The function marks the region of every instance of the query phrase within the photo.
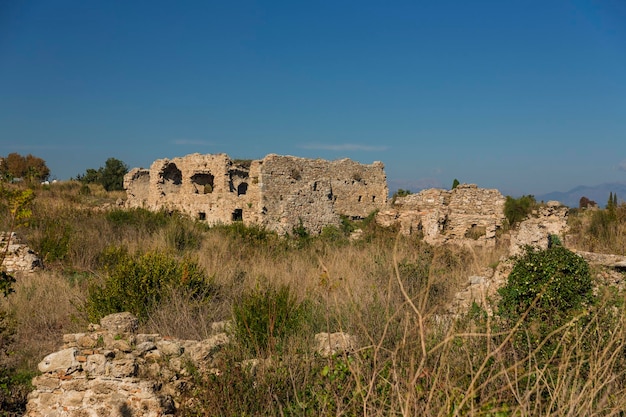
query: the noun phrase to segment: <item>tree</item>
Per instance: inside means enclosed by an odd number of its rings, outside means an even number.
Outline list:
[[[102,171],[100,181],[106,191],[116,191],[123,190],[123,179],[126,173],[128,173],[128,166],[123,162],[115,158],[110,158],[105,162],[105,166]]]
[[[458,179],[455,178],[452,185],[452,189],[454,189],[460,184],[458,180]]]
[[[85,174],[76,176],[77,180],[86,184],[93,183],[101,184],[107,191],[123,190],[123,179],[128,170],[128,166],[122,161],[115,158],[109,158],[105,163],[105,167],[101,167],[97,170],[90,168],[86,170]]]
[[[606,208],[609,210],[611,210],[615,208],[613,194],[614,193],[610,192],[609,199],[608,199]]]
[[[11,180],[17,178],[21,178],[30,182],[47,180],[50,174],[50,171],[44,160],[31,154],[24,156],[17,153],[10,153],[7,157],[2,159],[2,163],[0,165],[0,172],[2,177],[6,180]]]
[[[596,207],[597,205],[597,203],[595,201],[591,200],[584,196],[579,200],[579,208],[583,208]]]

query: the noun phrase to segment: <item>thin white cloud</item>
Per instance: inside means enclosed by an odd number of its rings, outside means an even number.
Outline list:
[[[386,146],[377,146],[345,143],[347,144],[331,144],[312,143],[308,144],[299,145],[301,149],[317,150],[342,151],[385,151],[389,148]]]
[[[206,141],[199,140],[181,139],[176,139],[171,142],[175,145],[187,145],[202,146],[206,146],[211,145],[211,143]]]
[[[622,171],[626,171],[626,159],[625,159],[621,161],[618,166],[618,170]]]

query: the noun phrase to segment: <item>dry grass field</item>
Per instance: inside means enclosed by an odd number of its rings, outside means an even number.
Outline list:
[[[188,396],[195,398],[179,410],[179,415],[271,416],[523,416],[532,415],[579,416],[622,416],[626,407],[626,309],[621,287],[594,279],[602,272],[592,267],[590,275],[594,280],[593,301],[565,312],[545,328],[527,320],[536,304],[512,322],[497,314],[490,316],[477,306],[463,316],[444,317],[445,307],[469,277],[497,264],[505,252],[504,247],[481,251],[452,247],[432,247],[414,237],[403,237],[394,230],[381,228],[370,218],[323,231],[321,236],[296,235],[284,237],[238,224],[210,228],[175,213],[122,210],[115,203],[125,195],[70,182],[36,188],[29,223],[16,231],[43,259],[46,267],[42,272],[16,275],[15,292],[0,300],[0,415],[18,415],[23,408],[29,380],[36,372],[37,362],[60,345],[64,333],[83,331],[90,321],[138,301],[147,308],[141,313],[141,331],[198,340],[208,336],[212,322],[229,319],[263,303],[292,313],[279,332],[260,327],[251,330],[250,338],[233,343],[223,354],[224,374],[219,378],[199,374]],[[625,255],[626,251],[626,208],[623,204],[612,211],[571,211],[571,234],[565,242],[573,248]],[[315,332],[344,331],[357,336],[361,346],[354,354],[324,359],[305,354]],[[152,284],[149,296],[115,288],[112,282],[125,274]],[[253,357],[271,358],[271,366],[260,367],[254,376],[237,370],[236,362]],[[183,276],[166,282],[165,265],[183,265]],[[353,241],[347,236],[354,226],[363,229],[363,238]],[[8,227],[9,217],[4,211],[0,226]],[[497,310],[498,300],[487,300]]]

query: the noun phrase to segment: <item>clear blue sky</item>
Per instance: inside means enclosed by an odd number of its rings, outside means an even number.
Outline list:
[[[626,0],[366,1],[230,1],[0,0],[0,155],[31,153],[46,160],[54,178],[65,179],[103,165],[107,157],[119,158],[131,167],[147,167],[156,159],[195,153],[226,153],[235,158],[259,158],[271,153],[330,159],[347,157],[366,163],[384,161],[391,188],[449,187],[454,178],[514,195],[542,193],[626,179]]]

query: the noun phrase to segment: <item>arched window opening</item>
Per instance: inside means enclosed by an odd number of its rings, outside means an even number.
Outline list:
[[[163,181],[163,189],[166,193],[171,192],[177,192],[182,184],[182,173],[174,163],[170,163],[164,167],[160,174]]]
[[[195,187],[196,193],[204,194],[208,194],[213,192],[214,188],[214,176],[209,173],[195,173],[191,178],[192,183]]]

